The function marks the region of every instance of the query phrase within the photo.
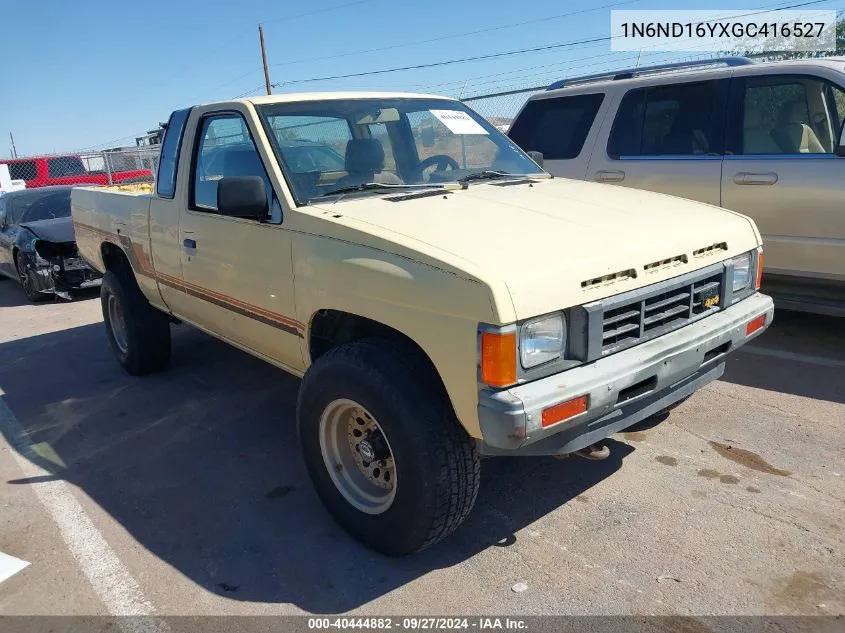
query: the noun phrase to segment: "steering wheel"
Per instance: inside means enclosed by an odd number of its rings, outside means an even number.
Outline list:
[[[433,155],[421,161],[416,168],[414,172],[415,180],[425,181],[423,176],[426,169],[434,166],[437,172],[446,171],[447,169],[454,170],[458,170],[459,166],[458,162],[448,155],[441,154],[437,155]]]

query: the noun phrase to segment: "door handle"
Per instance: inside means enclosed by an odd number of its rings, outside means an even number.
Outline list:
[[[624,180],[625,176],[625,171],[609,171],[605,170],[603,171],[598,171],[596,174],[596,179],[600,182],[620,182]]]
[[[742,172],[735,173],[734,180],[735,184],[740,185],[773,185],[777,183],[778,179],[777,173],[773,172],[760,173]]]
[[[192,249],[196,249],[197,245],[196,241],[194,239],[186,238],[183,241],[183,246],[186,248]]]

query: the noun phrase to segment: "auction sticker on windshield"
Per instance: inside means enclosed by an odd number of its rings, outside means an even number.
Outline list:
[[[457,110],[430,110],[431,113],[438,119],[454,134],[461,134],[465,135],[472,134],[478,134],[487,135],[488,133],[480,124],[473,119],[465,112]]]

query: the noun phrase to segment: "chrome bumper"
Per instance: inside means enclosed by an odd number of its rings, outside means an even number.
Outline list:
[[[532,382],[499,391],[484,389],[479,394],[478,413],[483,439],[479,448],[486,455],[549,455],[570,453],[582,449],[666,408],[722,375],[726,355],[762,333],[772,321],[774,308],[771,297],[757,293],[713,315],[647,342],[590,363]],[[544,428],[541,421],[543,410],[554,405],[584,395],[589,397],[588,410],[575,417]],[[746,325],[756,317],[766,314],[765,325],[750,335],[746,336]]]

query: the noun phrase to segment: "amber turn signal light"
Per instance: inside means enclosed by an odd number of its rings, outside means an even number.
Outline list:
[[[483,332],[481,344],[481,379],[483,383],[495,387],[503,387],[515,384],[517,379],[516,358],[516,332],[503,333]]]
[[[763,253],[761,249],[758,253],[757,265],[756,274],[756,288],[758,291],[761,287],[761,284],[763,272]]]
[[[749,336],[764,326],[766,322],[766,316],[767,315],[763,314],[755,318],[746,324],[746,335]]]
[[[588,396],[584,395],[573,399],[557,404],[542,411],[542,427],[546,427],[566,420],[576,416],[588,410]]]

